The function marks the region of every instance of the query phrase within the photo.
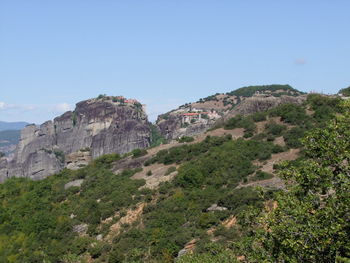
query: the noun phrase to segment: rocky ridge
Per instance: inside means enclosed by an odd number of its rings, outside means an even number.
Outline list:
[[[176,139],[183,136],[192,136],[204,132],[222,120],[225,120],[239,114],[243,115],[255,113],[261,111],[265,111],[281,104],[291,103],[301,105],[306,99],[306,94],[294,89],[288,85],[270,85],[266,86],[254,86],[244,87],[228,93],[220,93],[201,99],[194,103],[188,103],[179,107],[179,108],[159,116],[156,122],[162,136],[169,140]]]

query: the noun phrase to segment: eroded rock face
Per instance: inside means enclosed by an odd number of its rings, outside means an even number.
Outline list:
[[[169,140],[176,139],[183,136],[193,136],[198,134],[203,133],[214,125],[216,121],[212,120],[203,120],[200,122],[195,123],[191,124],[186,127],[182,124],[181,116],[177,115],[170,115],[168,119],[166,120],[161,120],[157,122],[157,125],[160,131],[161,135],[165,137],[165,139]]]
[[[51,121],[46,122],[39,126],[33,125],[29,125],[22,130],[20,142],[17,146],[13,160],[9,162],[1,160],[0,165],[0,181],[4,181],[6,178],[14,176],[19,177],[29,177],[33,179],[41,179],[58,172],[68,165],[74,168],[84,165],[93,158],[110,153],[118,153],[123,154],[137,148],[147,148],[150,144],[150,129],[146,114],[138,105],[123,105],[107,98],[103,99],[92,99],[78,103],[74,112],[69,111]]]

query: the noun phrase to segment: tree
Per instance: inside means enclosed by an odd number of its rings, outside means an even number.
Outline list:
[[[5,153],[1,152],[0,153],[0,158],[4,157],[5,155]]]
[[[255,247],[258,252],[252,256],[251,261],[261,261],[265,260],[273,262],[333,262],[342,260],[346,262],[350,255],[350,198],[350,100],[344,103],[344,115],[338,116],[323,129],[317,129],[307,134],[302,142],[305,147],[305,159],[297,166],[285,166],[281,174],[289,184],[289,190],[279,194],[277,200],[278,207],[260,218],[261,228],[260,236],[256,241]]]

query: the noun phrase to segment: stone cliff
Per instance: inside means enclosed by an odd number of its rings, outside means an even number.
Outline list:
[[[51,121],[48,121],[39,126],[33,125],[29,125],[24,128],[21,133],[21,139],[15,151],[14,157],[10,162],[4,159],[0,160],[0,181],[4,181],[7,177],[29,177],[33,179],[41,179],[58,172],[65,167],[76,169],[84,165],[93,158],[110,153],[126,153],[138,148],[144,148],[150,146],[150,129],[146,114],[144,112],[141,104],[133,100],[125,100],[121,97],[110,97],[104,96],[100,98],[83,101],[78,103],[75,110],[67,112]]]

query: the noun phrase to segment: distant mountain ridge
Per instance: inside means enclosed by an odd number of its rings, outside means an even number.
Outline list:
[[[24,122],[8,122],[0,121],[0,131],[9,130],[20,130],[22,129],[30,123]]]
[[[0,152],[5,154],[9,156],[10,155],[14,152],[15,148],[19,141],[20,137],[20,132],[23,128],[29,124],[30,123],[24,122],[8,122],[0,121]]]

